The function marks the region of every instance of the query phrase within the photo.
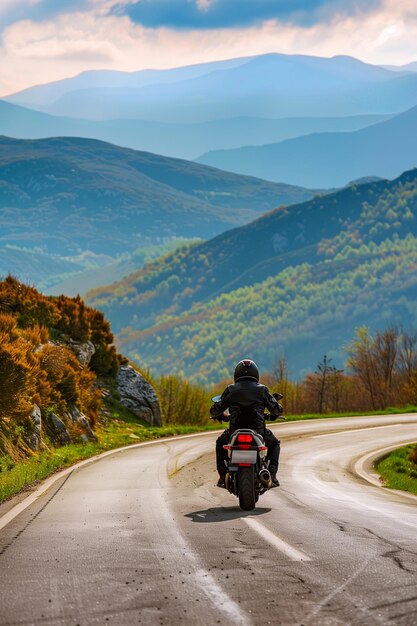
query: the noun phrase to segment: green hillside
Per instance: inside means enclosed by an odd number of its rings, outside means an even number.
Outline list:
[[[395,322],[408,323],[417,313],[417,170],[412,170],[394,181],[382,181],[356,186],[299,205],[277,210],[251,224],[223,234],[212,240],[149,264],[141,271],[114,285],[91,293],[91,301],[105,311],[118,331],[119,345],[128,353],[160,371],[168,371],[174,358],[178,369],[197,380],[214,380],[222,376],[243,353],[256,357],[265,369],[284,351],[294,373],[314,367],[319,353],[333,354],[337,361],[344,342],[352,337],[355,327],[365,324],[380,328]]]
[[[234,225],[241,224],[274,207],[311,197],[312,192],[290,186],[270,183],[258,179],[231,174],[189,162],[131,150],[94,140],[70,138],[58,138],[39,140],[18,140],[2,137],[0,141],[0,218],[1,230],[0,243],[6,242],[27,247],[40,246],[50,253],[71,254],[87,249],[97,253],[115,254],[133,250],[146,243],[160,243],[172,237],[208,238]]]
[[[48,290],[61,283],[66,293],[81,293],[92,287],[119,279],[140,266],[136,261],[142,256],[150,257],[148,248],[165,246],[182,239],[207,239],[236,225],[246,223],[257,216],[282,204],[290,204],[312,197],[314,192],[308,190],[237,175],[185,161],[119,147],[96,140],[73,138],[59,138],[36,140],[22,140],[0,137],[0,278],[10,272],[24,280]],[[119,261],[131,255],[127,267]],[[109,268],[103,280],[101,271],[105,265]],[[144,255],[131,256],[139,249],[144,249]]]

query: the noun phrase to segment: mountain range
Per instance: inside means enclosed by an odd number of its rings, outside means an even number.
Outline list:
[[[146,121],[138,119],[119,119],[99,121],[52,115],[32,110],[28,108],[0,100],[0,135],[26,139],[33,139],[57,136],[77,137],[98,139],[121,146],[186,159],[195,159],[204,152],[216,149],[224,149],[240,147],[248,144],[260,145],[274,141],[278,142],[283,140],[316,132],[331,131],[353,131],[387,119],[388,115],[363,115],[343,117],[320,117],[272,119],[252,117],[238,117],[191,124],[185,123],[180,124]]]
[[[169,250],[183,240],[207,239],[236,226],[240,226],[281,205],[304,202],[327,187],[342,187],[352,181],[371,181],[373,176],[392,178],[416,164],[417,75],[411,66],[387,68],[370,65],[349,57],[327,58],[270,54],[166,70],[131,72],[86,72],[75,77],[28,89],[0,101],[0,131],[9,136],[33,138],[27,142],[5,137],[0,142],[0,272],[11,271],[12,260],[24,280],[33,280],[45,290],[65,289],[69,294],[123,278],[145,261]],[[237,175],[197,163],[161,156],[155,153],[191,158],[214,163],[220,167],[261,177]],[[104,139],[125,148],[93,139]]]
[[[408,71],[399,72],[364,63],[351,57],[339,56],[328,58],[297,55],[267,54],[258,56],[161,71],[144,71],[135,73],[93,72],[48,85],[34,87],[8,97],[7,101],[47,113],[94,120],[125,119],[138,119],[170,123],[194,123],[218,119],[253,116],[265,118],[299,117],[324,117],[397,113],[417,104],[417,74]]]
[[[87,250],[96,257],[105,255],[108,262],[140,248],[164,244],[175,239],[208,238],[238,224],[244,223],[282,204],[294,203],[313,196],[313,191],[222,172],[216,169],[189,162],[136,151],[89,139],[59,138],[36,140],[19,140],[3,137],[0,141],[0,246],[13,245],[15,257],[21,251],[24,259],[31,250],[34,268],[45,261],[48,255],[55,255],[49,259],[52,273],[60,266],[53,260],[59,257],[64,260],[68,272],[68,262],[79,264],[81,259],[91,263],[91,256],[84,260],[82,256]],[[6,274],[11,268],[2,264],[0,271]],[[30,277],[30,264],[24,277]],[[7,261],[7,253],[3,253],[3,262]]]
[[[339,56],[328,58],[299,55],[266,54],[164,70],[145,70],[137,72],[90,71],[71,78],[33,87],[0,100],[0,133],[16,138],[81,137],[103,140],[121,146],[173,157],[191,159],[229,171],[311,188],[343,186],[354,179],[373,175],[392,178],[415,165],[415,108],[417,104],[417,74],[411,66],[387,68],[364,63],[351,57]]]
[[[338,364],[342,363],[343,344],[354,336],[355,327],[365,325],[382,328],[392,323],[414,324],[417,308],[417,170],[413,170],[392,181],[383,180],[350,187],[303,203],[275,210],[251,223],[224,233],[207,242],[185,248],[154,262],[120,282],[91,292],[88,301],[106,312],[118,334],[118,343],[133,358],[139,358],[157,371],[169,371],[174,357],[177,370],[199,381],[213,381],[229,374],[233,363],[244,355],[257,359],[266,370],[279,355],[285,354],[294,375],[315,367],[318,356],[327,353]]]
[[[258,176],[262,171],[262,176],[269,180],[284,180],[292,184],[310,186],[313,180],[315,186],[329,187],[342,186],[353,180],[366,174],[389,178],[397,177],[404,171],[417,165],[417,105],[411,109],[381,122],[353,132],[336,132],[317,133],[276,143],[270,143],[266,145],[210,152],[197,159],[198,162],[242,174]]]

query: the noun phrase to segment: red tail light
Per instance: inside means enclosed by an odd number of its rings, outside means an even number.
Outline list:
[[[248,443],[252,442],[252,435],[248,434],[238,434],[237,441],[240,443]]]

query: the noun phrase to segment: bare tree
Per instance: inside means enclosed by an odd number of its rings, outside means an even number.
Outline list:
[[[369,334],[369,330],[364,327],[356,331],[356,337],[346,349],[349,355],[348,366],[357,377],[367,392],[373,409],[384,408],[392,401],[394,373],[398,362],[398,330],[393,327],[382,332],[377,331],[374,338]]]
[[[363,327],[356,330],[356,337],[347,347],[348,359],[347,364],[349,368],[359,381],[369,396],[370,404],[372,409],[376,409],[377,405],[375,383],[375,374],[372,353],[372,339],[369,333],[369,328]]]
[[[304,384],[308,392],[311,396],[312,401],[315,406],[317,411],[321,414],[327,409],[329,384],[334,374],[335,369],[330,364],[332,359],[328,359],[327,355],[324,355],[323,360],[317,364],[317,368],[314,373],[308,375],[305,380]]]
[[[287,391],[289,378],[289,374],[287,361],[285,357],[281,355],[273,364],[273,375],[277,383],[280,392],[285,396],[287,395]]]
[[[374,339],[372,352],[377,381],[377,388],[380,406],[384,408],[390,404],[392,400],[393,376],[394,370],[397,362],[398,346],[398,330],[394,328],[390,328],[383,332],[377,331]]]
[[[408,381],[412,379],[413,373],[417,371],[417,332],[409,333],[405,331],[402,331],[399,341],[398,350],[398,368],[400,372]]]
[[[343,391],[344,375],[343,377],[344,371],[333,366],[330,365],[328,375],[328,399],[331,406],[332,411],[337,412],[341,409],[341,403]]]

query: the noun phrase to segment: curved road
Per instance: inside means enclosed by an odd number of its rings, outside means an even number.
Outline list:
[[[212,624],[272,625],[417,625],[417,498],[374,486],[356,475],[363,465],[355,462],[371,451],[417,439],[417,415],[403,415],[287,423],[273,428],[282,440],[281,487],[262,496],[254,513],[241,512],[234,497],[216,487],[213,452],[215,433],[153,443],[123,451],[73,471],[55,484],[0,531],[0,625],[24,624],[83,625],[97,624],[186,625]]]

